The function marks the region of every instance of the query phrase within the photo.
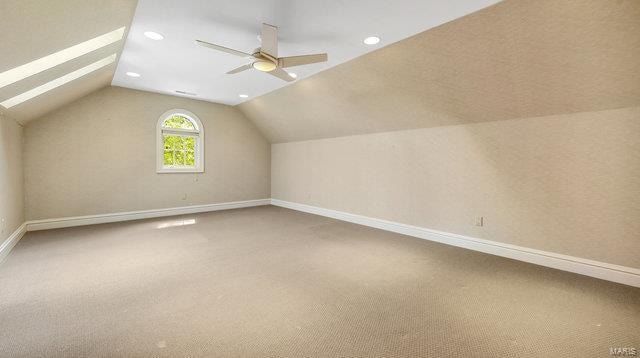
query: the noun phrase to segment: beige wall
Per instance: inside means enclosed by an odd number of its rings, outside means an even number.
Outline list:
[[[5,219],[4,225],[0,224],[0,246],[24,221],[24,191],[23,168],[22,152],[23,128],[12,119],[7,117],[3,117],[0,113],[0,220]]]
[[[288,142],[362,134],[594,111],[640,106],[640,1],[636,0],[507,0],[367,54],[244,103],[238,106],[262,131],[273,142]]]
[[[238,106],[263,132],[272,144],[272,197],[440,230],[633,267],[640,267],[640,80],[640,0],[551,0],[529,1],[507,0],[349,61]],[[486,216],[486,227],[474,226],[474,216]]]
[[[25,156],[26,214],[30,220],[183,206],[265,198],[270,197],[270,155],[269,144],[252,123],[233,107],[205,102],[114,87],[109,87],[94,93],[41,118],[28,123],[25,127]],[[195,113],[203,122],[205,129],[205,172],[200,174],[156,174],[156,123],[160,115],[171,108],[183,108]]]
[[[640,129],[640,107],[622,109],[391,132],[278,144],[272,145],[272,198],[312,205],[439,230],[638,268],[640,264]],[[485,216],[485,227],[474,227],[474,216]]]

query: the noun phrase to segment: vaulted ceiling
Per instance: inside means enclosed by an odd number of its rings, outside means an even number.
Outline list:
[[[0,1],[0,73],[17,67],[125,26],[125,36],[134,15],[136,0],[73,0],[55,1],[33,0],[16,0],[14,1]],[[30,100],[4,111],[13,118],[23,123],[53,109],[70,102],[100,88],[110,85],[116,67],[114,63],[109,65]],[[63,76],[115,53],[119,54],[124,43],[124,36],[121,40],[7,86],[0,88],[0,102]]]
[[[543,0],[529,1],[507,0],[500,3],[337,66],[289,86],[244,103],[238,106],[263,132],[273,143],[396,130],[600,110],[640,105],[640,0]]]
[[[165,3],[142,0],[138,5],[136,0],[0,1],[1,73],[125,26],[123,39],[12,84],[0,88],[0,102],[76,70],[114,53],[120,55],[126,39],[128,47],[118,65],[109,65],[12,108],[0,111],[23,123],[100,88],[113,84],[165,93],[178,89],[211,93],[198,99],[234,104],[240,101],[235,95],[246,88],[253,97],[269,91],[238,106],[273,143],[376,132],[607,109],[640,105],[640,0],[547,0],[529,1],[507,0],[486,8],[497,0],[433,1],[403,0],[392,4],[360,0],[349,2],[336,1],[332,6],[284,0],[226,2],[193,0]],[[249,73],[233,78],[221,74],[239,60],[195,46],[191,39],[199,36],[231,46],[236,39],[244,51],[258,43],[255,34],[261,21],[280,23],[284,55],[329,50],[331,63],[297,70],[301,75],[298,81],[286,87],[261,73]],[[147,29],[165,32],[168,50],[140,36]],[[185,61],[168,58],[176,65],[167,67],[167,61],[153,60],[164,53],[186,51],[180,46],[189,46]],[[132,65],[149,73],[137,82],[121,76]],[[373,33],[384,38],[379,47],[363,47],[362,38]],[[242,6],[254,4],[249,11],[241,11]]]
[[[47,91],[15,106],[0,106],[1,111],[23,123],[109,84],[179,96],[176,91],[193,92],[196,99],[233,105],[246,100],[237,96],[242,93],[251,98],[284,86],[286,82],[253,70],[234,75],[224,74],[230,69],[243,64],[248,60],[197,46],[194,39],[202,39],[249,52],[259,46],[258,34],[262,21],[280,26],[280,55],[285,56],[318,52],[329,52],[329,62],[294,68],[300,79],[391,43],[493,4],[500,0],[397,0],[390,7],[387,2],[362,0],[345,1],[245,0],[236,1],[216,0],[73,0],[55,1],[33,0],[9,0],[0,2],[0,49],[0,105],[26,92],[34,93],[39,88],[58,82],[85,67],[113,54],[117,55],[114,63],[82,75],[57,88]],[[122,27],[126,30],[122,39],[110,44],[36,72],[8,85],[3,84],[2,74]],[[380,45],[369,47],[364,45],[361,40],[370,34],[382,37]],[[151,41],[142,34],[150,29],[165,36],[164,41]],[[129,71],[141,73],[141,78],[131,78],[124,74]]]
[[[381,47],[496,3],[499,0],[396,0],[392,2],[381,0],[330,0],[310,1],[288,0],[139,0],[133,23],[112,85],[173,95],[178,91],[193,93],[192,98],[231,105],[246,101],[239,94],[252,98],[287,85],[285,81],[252,69],[233,75],[225,74],[230,70],[249,63],[248,59],[202,47],[196,44],[196,38],[249,53],[260,46],[259,36],[262,22],[278,26],[278,53],[280,57],[328,52],[328,62],[288,68],[301,79]],[[376,47],[363,44],[364,37],[378,35],[382,40]],[[147,31],[153,31],[165,36],[162,41],[153,41],[142,35]],[[126,72],[136,72],[142,77],[133,78],[126,76]]]

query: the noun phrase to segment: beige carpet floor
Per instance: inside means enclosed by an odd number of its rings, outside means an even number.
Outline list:
[[[194,215],[27,233],[0,268],[0,357],[156,357],[269,357],[608,357],[610,347],[640,347],[640,289],[625,286],[276,207],[269,206]]]

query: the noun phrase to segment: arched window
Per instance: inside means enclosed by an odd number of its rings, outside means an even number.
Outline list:
[[[180,109],[176,109],[165,112],[159,119],[157,125],[157,173],[183,173],[204,172],[204,129],[200,120],[192,113],[188,111]]]

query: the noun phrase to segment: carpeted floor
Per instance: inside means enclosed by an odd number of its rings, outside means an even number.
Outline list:
[[[27,233],[0,268],[0,357],[56,357],[67,356],[118,357],[184,356],[240,357],[609,357],[609,347],[640,347],[640,289],[625,286],[276,207],[269,206],[176,217]]]

